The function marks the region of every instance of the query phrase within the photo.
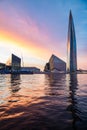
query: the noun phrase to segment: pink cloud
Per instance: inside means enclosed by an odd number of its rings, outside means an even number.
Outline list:
[[[7,9],[1,8],[0,15],[0,28],[1,28],[9,33],[13,33],[13,35],[19,37],[25,41],[25,44],[31,43],[29,42],[33,43],[33,45],[37,47],[38,46],[40,48],[44,48],[48,51],[46,53],[49,52],[49,59],[52,53],[53,53],[57,55],[58,57],[62,57],[63,55],[63,48],[61,42],[60,44],[60,40],[58,43],[55,43],[50,34],[50,33],[45,25],[39,25],[36,20],[32,19],[29,15],[30,14],[24,14],[26,13],[22,10],[18,10],[11,5],[9,3],[9,7],[8,5]],[[45,58],[46,56],[45,52],[42,52],[44,56]],[[57,45],[57,47],[55,46]],[[58,49],[56,48],[58,47]],[[62,53],[61,51],[62,49]],[[59,48],[58,46],[59,45]]]
[[[25,12],[21,11],[19,11],[13,8],[11,7],[13,6],[10,6],[8,11],[2,9],[0,12],[0,26],[3,30],[4,29],[9,32],[9,31],[15,33],[17,35],[21,36],[23,39],[23,37],[28,41],[35,41],[33,42],[40,46],[45,45],[47,46],[47,42],[49,41],[49,38],[45,30],[37,25],[38,24],[27,15],[23,13]]]

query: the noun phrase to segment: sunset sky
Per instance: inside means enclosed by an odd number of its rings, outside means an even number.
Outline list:
[[[66,61],[67,57],[67,39],[69,12],[71,8],[72,12],[76,34],[77,47],[77,51],[78,57],[77,56],[78,62],[78,68],[87,69],[87,59],[86,61],[87,53],[87,0],[35,0],[0,0],[0,62],[2,62],[6,63],[12,53],[20,57],[23,57],[24,65],[27,66],[35,66],[40,68],[43,70],[45,64],[49,59],[52,54],[54,54],[65,61]]]

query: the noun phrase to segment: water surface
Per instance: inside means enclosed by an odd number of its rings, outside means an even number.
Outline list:
[[[87,130],[87,75],[85,74],[77,74],[79,75],[73,74],[72,75],[66,74],[51,74],[47,75],[41,74],[34,74],[32,75],[0,75],[0,130],[69,130]]]

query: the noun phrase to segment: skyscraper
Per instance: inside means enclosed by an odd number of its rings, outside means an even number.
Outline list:
[[[67,48],[67,71],[70,72],[75,72],[77,69],[77,55],[76,44],[76,40],[75,31],[73,19],[72,14],[70,9],[69,20],[68,31],[68,35]]]

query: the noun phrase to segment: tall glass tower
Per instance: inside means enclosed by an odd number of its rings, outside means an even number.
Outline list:
[[[76,50],[77,52],[76,45],[76,40],[75,31],[73,19],[72,14],[70,9],[69,20],[68,31],[68,35],[67,48],[67,72],[75,72],[77,69],[77,53]]]

